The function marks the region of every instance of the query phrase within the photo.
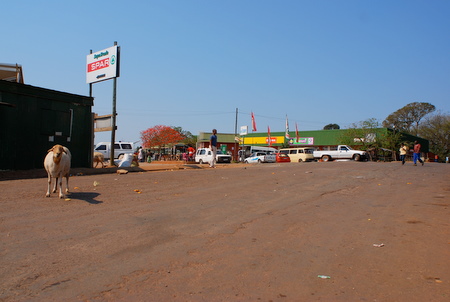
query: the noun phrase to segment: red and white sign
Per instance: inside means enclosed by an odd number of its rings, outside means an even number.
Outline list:
[[[87,69],[86,80],[88,84],[90,83],[97,82],[117,77],[119,76],[119,65],[118,46],[115,46],[105,49],[87,56]]]
[[[104,68],[106,68],[110,66],[110,59],[108,58],[102,60],[88,64],[88,69],[87,71],[88,73],[91,72]]]

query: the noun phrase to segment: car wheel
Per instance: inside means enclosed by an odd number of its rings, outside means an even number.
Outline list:
[[[331,157],[328,155],[324,155],[322,158],[323,161],[326,162],[331,160]]]
[[[202,163],[203,165],[203,160],[201,158],[199,161],[200,166]]]
[[[261,160],[259,158],[257,162],[260,163],[261,163]]]
[[[244,160],[244,163],[246,164],[250,163],[246,160]]]
[[[298,162],[300,163],[304,160],[301,159],[299,159]]]
[[[354,160],[356,161],[360,161],[361,160],[361,156],[359,154],[355,154],[354,156]]]

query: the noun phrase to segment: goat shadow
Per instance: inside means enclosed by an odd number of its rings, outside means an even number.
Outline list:
[[[101,204],[104,202],[95,200],[100,194],[99,193],[91,192],[71,192],[70,194],[70,198],[73,199],[77,199],[85,201],[90,204]]]

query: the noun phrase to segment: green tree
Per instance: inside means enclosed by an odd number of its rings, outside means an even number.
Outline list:
[[[385,127],[412,134],[417,136],[420,123],[423,118],[428,114],[436,110],[435,106],[429,103],[421,102],[413,102],[399,109],[393,113],[388,116],[383,122],[383,126]]]
[[[374,147],[379,147],[376,138],[376,129],[380,128],[378,120],[374,118],[369,118],[369,119],[355,123],[351,124],[349,128],[345,131],[343,133],[340,138],[341,142],[348,145],[356,145],[361,146],[360,150],[367,150]]]
[[[337,124],[326,124],[328,125],[324,126],[323,130],[327,130],[340,129],[340,126]]]
[[[401,132],[382,129],[378,120],[374,118],[369,118],[369,119],[352,124],[349,128],[344,131],[340,138],[341,142],[348,145],[357,145],[359,149],[367,151],[374,151],[368,154],[370,155],[372,160],[378,158],[382,153],[385,159],[387,155],[395,157],[397,149],[401,139]],[[372,159],[372,155],[376,157]],[[387,150],[381,150],[383,149],[389,149]]]
[[[427,117],[421,125],[419,131],[420,136],[428,140],[430,144],[430,151],[439,156],[441,161],[445,160],[446,157],[450,156],[450,114],[437,113],[437,114]]]
[[[181,135],[185,137],[181,142],[181,143],[185,143],[184,144],[192,147],[196,147],[197,140],[197,136],[193,135],[190,131],[183,130],[182,127],[173,127],[174,130],[178,131]]]

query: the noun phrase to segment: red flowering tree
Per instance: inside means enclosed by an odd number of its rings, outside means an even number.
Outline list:
[[[161,148],[169,144],[177,143],[186,138],[180,132],[171,127],[162,125],[158,125],[141,132],[141,139],[143,147],[146,148],[159,147],[159,151],[161,151]]]

